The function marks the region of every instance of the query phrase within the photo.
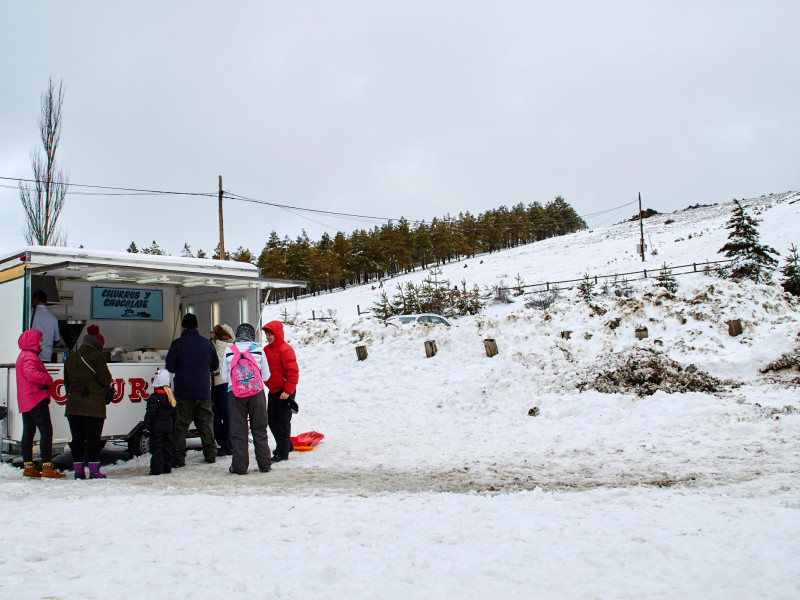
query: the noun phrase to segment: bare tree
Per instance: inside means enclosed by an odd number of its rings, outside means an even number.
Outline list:
[[[28,244],[47,246],[66,245],[66,235],[57,226],[58,219],[64,206],[68,185],[68,177],[56,165],[56,154],[60,140],[61,130],[62,106],[65,92],[62,81],[56,87],[51,77],[47,91],[42,95],[40,121],[39,126],[42,149],[36,147],[31,154],[31,163],[33,174],[33,184],[19,182],[20,198],[27,219],[22,233]]]

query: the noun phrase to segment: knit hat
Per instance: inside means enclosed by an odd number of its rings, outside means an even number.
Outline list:
[[[235,338],[236,342],[244,341],[255,342],[255,330],[250,324],[246,323],[241,323],[237,328]]]
[[[156,372],[153,382],[153,387],[161,387],[170,385],[170,372],[165,369],[158,368]]]
[[[99,329],[99,325],[93,324],[87,327],[87,334],[92,336],[98,339],[103,346],[105,345],[105,341],[103,336],[101,335]]]
[[[198,321],[196,315],[192,313],[187,313],[183,318],[181,323],[181,327],[188,329],[198,329]]]

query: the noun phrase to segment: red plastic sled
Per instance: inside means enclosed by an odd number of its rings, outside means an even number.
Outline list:
[[[293,445],[294,450],[299,451],[310,451],[314,449],[324,437],[324,434],[313,431],[300,434],[297,436],[293,436],[290,438]]]

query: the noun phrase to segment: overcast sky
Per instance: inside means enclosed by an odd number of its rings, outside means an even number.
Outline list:
[[[67,86],[59,160],[73,184],[216,193],[221,174],[225,190],[247,197],[294,206],[392,218],[422,219],[563,197],[583,216],[633,202],[641,191],[645,207],[662,211],[800,189],[800,1],[705,1],[419,1],[105,2],[6,1],[1,2],[0,177],[31,177],[30,152],[37,145],[40,98],[51,76]],[[112,250],[156,242],[171,254],[179,253],[185,241],[210,253],[219,241],[217,199],[203,197],[82,195],[70,195],[61,220],[70,244]],[[226,250],[244,246],[258,254],[272,230],[294,239],[304,227],[312,238],[376,224],[225,200]],[[0,179],[0,251],[12,251],[24,245],[22,211],[15,183]],[[633,205],[586,220],[592,226],[611,224],[636,213]]]

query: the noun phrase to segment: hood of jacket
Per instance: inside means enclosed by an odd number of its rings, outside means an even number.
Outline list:
[[[276,346],[284,342],[284,332],[282,323],[279,321],[271,321],[265,325],[263,329],[269,329],[274,335],[275,340],[271,346]]]
[[[23,332],[19,337],[18,344],[20,350],[27,350],[32,351],[38,354],[40,352],[39,341],[42,337],[42,331],[31,329]]]
[[[104,351],[103,350],[103,346],[101,342],[95,336],[87,334],[83,339],[82,343],[79,349],[80,350],[87,348],[92,348],[100,352]]]

